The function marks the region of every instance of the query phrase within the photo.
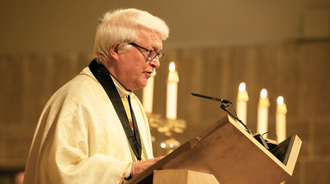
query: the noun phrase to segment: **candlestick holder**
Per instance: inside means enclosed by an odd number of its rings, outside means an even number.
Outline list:
[[[162,126],[163,122],[161,115],[161,114],[146,113],[149,123],[149,126],[152,128],[157,128],[161,126]]]
[[[166,150],[165,151],[167,155],[168,154],[173,151],[180,146],[180,142],[175,139],[174,136],[175,133],[183,133],[186,128],[186,121],[182,119],[167,119],[162,118],[160,114],[157,114],[147,113],[147,115],[149,122],[150,129],[152,129],[156,128],[158,132],[162,133],[167,137],[166,140],[162,141],[161,143],[161,147]],[[152,135],[153,142],[155,141],[155,137],[153,136]]]
[[[168,155],[169,154],[176,149],[181,145],[179,141],[178,141],[172,137],[169,138],[161,142],[160,147],[161,145],[161,148],[165,149],[165,155]]]
[[[161,142],[161,146],[164,150],[165,149],[166,154],[169,154],[181,145],[180,142],[175,139],[174,136],[175,133],[183,133],[186,128],[186,121],[182,119],[163,119],[163,125],[159,127],[158,126],[158,131],[165,134],[167,138],[167,139]]]
[[[150,131],[153,129],[163,126],[163,120],[161,116],[161,114],[146,113],[149,123]],[[151,137],[152,142],[155,142],[156,139],[152,134]]]

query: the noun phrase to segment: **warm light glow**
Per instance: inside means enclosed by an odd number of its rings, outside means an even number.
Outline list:
[[[284,98],[281,96],[280,95],[277,99],[277,101],[278,105],[282,105],[284,102]]]
[[[176,71],[175,70],[175,63],[173,62],[171,62],[169,66],[169,70],[172,72]]]
[[[169,146],[171,148],[175,147],[174,146],[174,143],[170,143]]]
[[[161,148],[165,148],[166,146],[167,145],[163,142],[160,144]]]
[[[246,87],[245,83],[243,81],[239,86],[239,90],[240,92],[244,92]]]
[[[155,76],[156,74],[156,69],[154,69],[152,74],[150,75]]]
[[[266,89],[262,89],[261,94],[260,93],[261,98],[265,99],[266,97],[267,99],[267,90]]]

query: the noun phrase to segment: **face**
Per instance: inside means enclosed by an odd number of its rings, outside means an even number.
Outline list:
[[[128,90],[135,90],[146,86],[151,75],[155,68],[158,68],[160,65],[159,61],[157,57],[148,63],[147,58],[149,53],[139,48],[132,46],[129,51],[124,51],[118,50],[118,57],[117,64],[114,77],[115,76],[118,81]],[[139,45],[150,50],[153,50],[157,52],[162,49],[162,40],[159,34],[141,34],[139,41],[133,42]]]

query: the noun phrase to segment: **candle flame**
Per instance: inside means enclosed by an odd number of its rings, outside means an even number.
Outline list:
[[[260,93],[261,98],[265,99],[266,97],[267,99],[267,90],[266,89],[262,89],[261,94]]]
[[[169,66],[169,70],[172,72],[176,71],[175,70],[175,63],[173,62],[171,62]]]
[[[280,95],[277,99],[277,101],[278,105],[282,105],[284,102],[284,98],[281,96]]]
[[[246,87],[245,83],[243,81],[239,86],[239,90],[240,92],[244,92]]]

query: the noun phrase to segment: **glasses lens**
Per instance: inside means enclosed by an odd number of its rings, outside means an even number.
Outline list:
[[[156,58],[157,56],[159,61],[164,55],[165,54],[161,52],[157,52],[154,51],[150,52],[150,53],[147,59],[148,59],[149,62],[153,60],[154,58],[155,60],[155,56]]]
[[[157,56],[157,52],[151,51],[147,59],[149,60],[147,61],[151,61]]]
[[[161,59],[165,54],[161,52],[158,52],[158,58]]]

